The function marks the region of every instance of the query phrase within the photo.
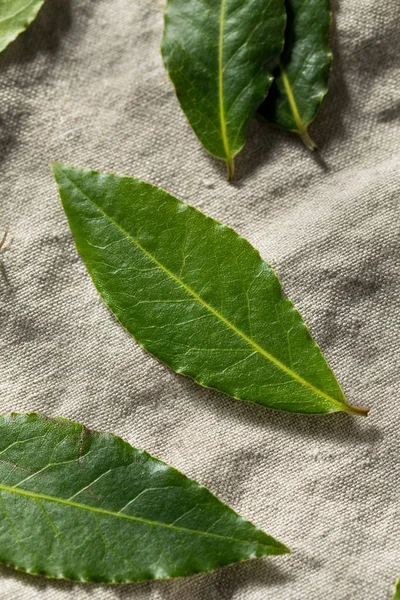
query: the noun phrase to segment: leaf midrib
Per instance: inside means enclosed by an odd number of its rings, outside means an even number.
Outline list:
[[[287,375],[301,385],[332,404],[338,406],[342,411],[344,406],[348,406],[346,402],[342,402],[330,396],[307,381],[259,345],[209,304],[191,288],[161,263],[149,252],[128,232],[122,227],[89,197],[82,190],[68,175],[64,169],[63,172],[64,176],[72,183],[85,199],[91,203],[108,221],[123,233],[123,235],[133,242],[138,248],[164,272],[190,294],[210,312],[260,354],[280,369]]]
[[[220,22],[219,37],[219,51],[218,62],[219,84],[219,108],[221,128],[221,134],[226,155],[226,160],[231,161],[231,152],[227,135],[227,131],[225,114],[224,95],[224,69],[223,62],[224,40],[225,14],[226,0],[221,0]]]
[[[40,500],[47,501],[94,513],[141,523],[154,527],[160,527],[185,533],[194,534],[220,539],[243,543],[258,545],[268,548],[275,548],[279,546],[268,545],[255,540],[249,540],[231,537],[204,531],[194,530],[187,528],[151,520],[92,506],[45,494],[14,488],[0,483],[0,491],[11,493],[30,498],[36,501]]]
[[[282,64],[280,62],[280,68],[282,79],[288,99],[291,110],[297,126],[300,133],[305,133],[307,130],[306,126],[303,123],[300,116],[297,105],[290,83],[287,73]]]

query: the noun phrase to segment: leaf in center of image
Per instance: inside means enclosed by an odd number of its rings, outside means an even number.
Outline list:
[[[349,406],[335,377],[293,303],[284,297],[279,280],[273,270],[250,244],[229,227],[222,225],[159,188],[134,178],[83,170],[55,163],[53,170],[76,245],[101,296],[122,324],[143,347],[177,372],[190,376],[203,386],[214,388],[239,399],[251,401],[270,408],[299,413],[320,414],[342,411],[355,414],[366,414],[366,410]]]

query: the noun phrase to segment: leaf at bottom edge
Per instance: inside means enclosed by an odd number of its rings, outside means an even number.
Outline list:
[[[289,553],[286,547],[241,517],[214,496],[206,488],[144,451],[136,449],[120,438],[110,433],[90,431],[83,425],[60,418],[51,419],[35,413],[23,414],[12,413],[0,415],[0,562],[29,573],[84,582],[119,583],[180,577],[211,571],[223,566],[257,557]]]

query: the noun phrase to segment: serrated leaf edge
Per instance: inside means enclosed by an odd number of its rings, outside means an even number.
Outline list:
[[[8,39],[6,45],[0,47],[0,52],[6,49],[8,45],[15,41],[19,35],[25,31],[31,23],[35,20],[45,1],[43,0],[39,6],[34,14],[27,18],[24,25],[20,27],[16,30],[14,35]],[[23,8],[12,14],[0,20],[0,24],[5,22],[11,19],[28,8],[30,4],[34,4],[36,0],[32,0],[32,2],[27,4]]]
[[[206,574],[210,574],[222,568],[228,568],[241,563],[262,559],[263,557],[245,558],[230,564],[218,566],[213,569],[201,570],[195,572],[191,575],[186,575],[163,577],[148,577],[142,580],[103,581],[84,579],[72,579],[61,575],[57,576],[49,574],[45,571],[37,572],[30,571],[26,569],[1,560],[0,563],[19,572],[38,577],[44,577],[51,580],[63,580],[78,583],[82,583],[90,585],[117,585],[142,583],[152,581],[163,581],[185,579]],[[0,413],[0,419],[6,417],[12,418],[16,416],[32,417],[36,420],[44,419],[50,422],[59,421],[85,428],[88,433],[95,433],[101,435],[110,435],[132,448],[139,451],[153,459],[155,459],[178,473],[186,479],[191,481],[201,488],[206,490],[231,510],[239,517],[260,531],[264,531],[240,515],[219,498],[207,487],[190,478],[175,467],[148,453],[147,451],[135,448],[126,440],[112,432],[101,430],[94,430],[87,428],[79,422],[73,421],[64,417],[49,417],[37,412],[33,412],[23,413],[14,411],[6,413]],[[254,544],[275,550],[277,550],[269,555],[278,555],[291,554],[291,550],[288,547],[271,536],[270,537],[276,541],[279,546],[268,546],[259,542],[251,542],[244,540],[236,539],[240,542],[250,544]],[[153,525],[158,525],[158,522],[150,522],[145,519],[137,518],[133,520],[148,522]],[[113,511],[105,511],[100,509],[94,511],[113,515]],[[206,533],[218,538],[229,539],[229,538],[215,534]],[[51,500],[54,498],[40,495],[45,500]],[[205,533],[188,530],[191,533],[196,533],[205,535]],[[81,506],[92,511],[94,507],[88,507],[83,505]],[[0,491],[7,487],[0,483]],[[25,496],[32,495],[23,491]],[[14,492],[16,488],[9,488]],[[77,508],[80,508],[77,502]],[[237,538],[231,538],[233,541]]]
[[[336,412],[341,411],[362,416],[366,416],[370,410],[350,405],[346,401],[342,402],[331,397],[314,386],[301,377],[265,350],[224,317],[216,310],[206,302],[192,289],[165,267],[134,238],[126,231],[100,207],[80,189],[78,185],[68,177],[64,167],[80,171],[80,169],[72,166],[65,165],[53,161],[52,166],[54,177],[58,169],[81,194],[89,202],[111,223],[118,229],[129,239],[163,271],[189,293],[209,311],[231,329],[258,352],[299,383],[321,397],[332,405],[337,407]],[[236,236],[241,237],[235,230],[212,219],[197,209],[173,196],[176,201],[183,205],[192,209],[213,221],[217,227],[223,227],[231,230]],[[211,388],[190,375],[188,376],[204,387]],[[152,187],[157,187],[143,180],[135,179]],[[247,242],[252,250],[260,256],[259,252],[248,242]],[[90,170],[88,173],[102,175],[99,171]],[[154,356],[142,343],[138,342],[140,346]],[[156,188],[170,195],[172,194],[160,188]],[[120,321],[112,309],[110,309],[117,319],[120,323]],[[320,351],[318,344],[313,340],[314,343]],[[185,375],[183,372],[175,369],[179,373]],[[91,278],[97,290],[97,287],[92,277]],[[229,393],[226,394],[240,400]],[[321,351],[321,357],[326,361]],[[136,339],[131,333],[127,330],[130,335]],[[308,327],[304,324],[304,325],[308,332]],[[275,276],[279,279],[274,271]]]

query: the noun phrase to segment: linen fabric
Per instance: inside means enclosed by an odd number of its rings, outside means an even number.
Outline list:
[[[205,153],[184,117],[158,51],[162,32],[162,4],[155,0],[47,0],[34,24],[0,55],[0,232],[9,225],[9,235],[0,253],[0,411],[40,412],[70,418],[95,429],[112,431],[193,477],[241,514],[293,549],[291,555],[251,561],[192,578],[117,586],[86,585],[29,576],[0,566],[0,598],[18,600],[113,600],[387,600],[400,573],[399,399],[399,277],[400,128],[399,123],[400,3],[396,0],[333,1],[334,66],[329,93],[311,133],[322,150],[312,155],[294,134],[282,132],[257,118],[250,128],[247,145],[236,160],[236,178],[230,185],[225,178],[225,166]],[[116,321],[101,299],[76,251],[49,167],[51,161],[138,177],[160,186],[236,230],[253,244],[278,273],[286,294],[295,302],[342,385],[350,404],[372,407],[368,419],[338,414],[322,418],[278,413],[224,396],[179,376],[144,351]]]

